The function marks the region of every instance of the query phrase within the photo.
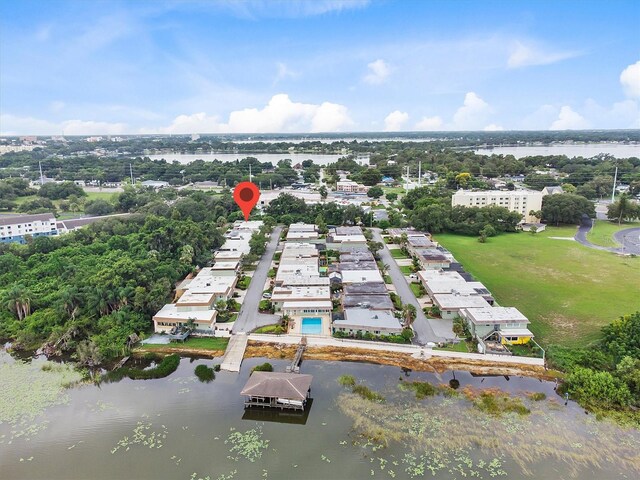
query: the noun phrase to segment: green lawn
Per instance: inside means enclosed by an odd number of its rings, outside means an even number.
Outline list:
[[[198,337],[190,337],[184,342],[171,342],[170,347],[175,348],[194,349],[209,350],[213,351],[226,350],[229,340],[228,338]],[[160,350],[165,349],[168,345],[152,345],[144,344],[139,347],[145,350]]]
[[[92,200],[101,199],[105,200],[110,201],[113,199],[116,194],[117,193],[109,192],[85,192],[87,193],[86,200]]]
[[[435,347],[432,349],[437,350],[448,351],[457,352],[461,352],[468,353],[469,351],[467,347],[466,343],[463,339],[459,342],[460,343],[447,345],[446,347]]]
[[[410,283],[410,287],[416,298],[420,298],[425,294],[421,285],[417,283]]]
[[[399,266],[400,271],[405,275],[409,275],[413,272],[411,268],[411,266]]]
[[[390,249],[389,251],[394,259],[405,259],[410,258],[400,249]]]
[[[500,305],[517,307],[532,321],[530,328],[536,336],[536,340],[544,345],[557,344],[569,346],[583,345],[598,338],[601,328],[619,316],[640,310],[640,296],[633,294],[640,282],[640,258],[621,258],[611,253],[587,248],[568,240],[555,240],[548,237],[572,237],[576,227],[547,227],[546,231],[533,235],[525,233],[505,234],[490,238],[485,244],[479,243],[475,237],[467,237],[450,234],[437,234],[436,239],[452,252],[458,261],[491,291]]]
[[[640,222],[622,223],[619,227],[617,222],[611,222],[604,220],[599,220],[587,235],[587,239],[594,244],[609,247],[619,247],[620,245],[614,241],[613,236],[615,232],[629,228],[633,228],[640,227]]]

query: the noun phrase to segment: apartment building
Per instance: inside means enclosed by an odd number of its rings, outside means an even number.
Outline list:
[[[543,194],[539,191],[525,190],[503,191],[499,190],[483,191],[472,191],[460,189],[452,196],[452,206],[477,207],[482,207],[491,205],[503,207],[513,212],[521,213],[525,222],[533,222],[537,221],[536,217],[529,215],[529,211],[541,211]]]

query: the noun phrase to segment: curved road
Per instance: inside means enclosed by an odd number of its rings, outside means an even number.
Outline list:
[[[581,225],[575,235],[575,240],[579,243],[587,247],[599,250],[607,251],[620,254],[631,254],[640,255],[640,228],[632,228],[619,231],[613,235],[614,240],[623,247],[606,247],[593,244],[587,240],[586,235],[593,227],[593,219],[591,225]]]

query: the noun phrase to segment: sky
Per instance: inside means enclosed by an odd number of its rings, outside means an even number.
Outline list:
[[[640,128],[640,1],[612,1],[366,0],[239,0],[35,1],[0,1],[0,135],[82,135],[228,133],[290,133],[383,131],[544,130]]]

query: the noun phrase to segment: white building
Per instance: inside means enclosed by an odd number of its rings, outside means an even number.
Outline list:
[[[356,335],[358,332],[363,333],[370,333],[376,335],[402,334],[402,326],[400,322],[390,311],[376,310],[372,310],[364,308],[348,308],[344,310],[344,319],[333,321],[333,331],[345,333],[349,335]]]
[[[0,216],[0,243],[6,243],[15,242],[23,244],[26,243],[25,236],[28,235],[32,237],[47,236],[53,236],[58,234],[56,219],[52,213],[27,215],[13,216]]]
[[[482,207],[491,205],[503,207],[513,212],[520,213],[523,217],[525,222],[533,222],[537,221],[536,217],[529,215],[529,211],[539,211],[542,207],[542,200],[543,196],[542,192],[527,190],[501,191],[500,190],[482,191],[471,191],[460,189],[452,197],[452,206],[475,207]]]

